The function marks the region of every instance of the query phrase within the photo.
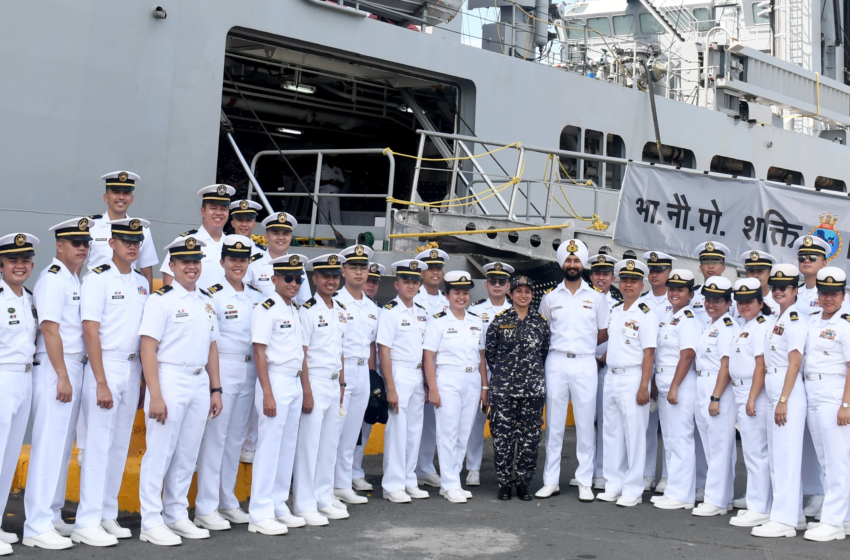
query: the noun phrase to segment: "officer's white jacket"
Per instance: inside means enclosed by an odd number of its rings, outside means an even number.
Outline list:
[[[287,305],[277,293],[273,293],[271,297],[265,300],[255,308],[251,320],[251,337],[253,343],[266,345],[265,354],[269,366],[276,366],[297,371],[301,371],[304,356],[303,347],[303,336],[300,317],[297,304],[293,303]]]
[[[211,343],[218,341],[219,333],[215,310],[210,295],[198,288],[188,291],[176,280],[172,285],[166,286],[156,291],[146,302],[142,321],[139,331],[140,336],[148,336],[158,341],[157,357],[158,363],[187,367],[204,367],[208,360]]]
[[[493,304],[492,300],[489,297],[478,301],[469,306],[469,310],[478,315],[481,319],[485,333],[486,333],[489,324],[497,314],[513,306],[512,303],[506,298],[502,305],[497,306]]]
[[[424,337],[427,320],[426,311],[423,306],[414,302],[409,309],[398,297],[385,305],[380,317],[376,342],[390,349],[390,356],[394,366],[398,362],[405,362],[414,364],[421,363]]]
[[[307,348],[306,357],[308,372],[327,372],[338,373],[342,368],[343,348],[347,325],[344,306],[332,299],[332,308],[329,308],[321,296],[307,301],[299,310],[302,329],[302,344]]]
[[[245,278],[245,282],[262,291],[265,297],[271,297],[275,292],[274,285],[272,279],[274,272],[271,262],[272,258],[268,252],[264,251],[260,257],[255,259],[252,255],[252,262],[249,264],[248,271]],[[295,297],[295,301],[299,306],[308,301],[311,297],[310,285],[307,277],[306,272],[302,272],[302,283]]]
[[[703,326],[688,305],[674,313],[668,313],[660,324],[658,335],[657,348],[655,356],[655,369],[663,368],[663,373],[675,373],[677,367],[680,360],[682,351],[688,349],[697,351]],[[692,364],[691,369],[695,369]]]
[[[342,303],[345,308],[344,312],[347,324],[344,343],[344,354],[347,359],[353,358],[368,359],[371,352],[371,344],[376,340],[378,323],[379,308],[373,300],[364,294],[360,300],[355,299],[344,286],[333,298]]]
[[[594,356],[597,348],[597,332],[608,327],[610,313],[605,294],[583,282],[573,295],[562,283],[542,297],[538,312],[548,320],[550,328],[550,351],[554,350],[579,355]]]
[[[673,307],[668,298],[666,290],[662,296],[655,296],[650,288],[650,290],[639,297],[637,301],[647,304],[656,314],[660,319],[672,311]]]
[[[484,350],[486,333],[481,318],[473,313],[466,311],[463,319],[457,319],[450,310],[437,314],[427,322],[423,344],[423,350],[431,351],[436,353],[436,367],[465,370],[470,367],[477,372],[481,359],[480,351]]]
[[[445,311],[449,308],[449,303],[447,298],[443,292],[439,291],[437,295],[430,295],[422,284],[419,291],[414,297],[414,302],[419,304],[425,309],[427,318],[429,319],[438,313]]]
[[[93,269],[83,280],[81,302],[81,316],[83,321],[98,322],[101,347],[103,351],[113,351],[134,354],[138,353],[140,346],[139,327],[141,323],[145,304],[149,296],[149,287],[147,279],[138,271],[131,270],[129,274],[121,274],[114,264],[101,264]]]
[[[735,322],[727,312],[703,330],[696,356],[696,370],[701,371],[716,372],[720,370],[721,358],[729,356],[730,348],[735,332]]]
[[[773,318],[768,327],[764,332],[765,336],[764,348],[765,364],[767,368],[778,368],[780,373],[784,373],[789,366],[789,355],[792,351],[796,350],[803,354],[805,350],[807,338],[807,323],[795,304],[791,304],[781,316]]]
[[[635,301],[627,311],[623,302],[616,305],[610,312],[610,318],[608,326],[608,341],[607,362],[608,368],[626,368],[642,366],[644,350],[648,348],[656,348],[659,328],[659,319],[648,305]]]
[[[215,310],[220,334],[217,346],[219,353],[233,354],[245,356],[251,356],[253,352],[251,337],[251,319],[254,308],[263,301],[263,294],[257,289],[243,283],[243,291],[237,292],[227,280],[222,284],[216,284],[205,289],[211,296]]]
[[[708,325],[711,320],[705,309],[705,298],[698,290],[692,297],[690,305],[694,313],[701,323],[704,326]]]
[[[193,237],[198,240],[202,241],[206,244],[202,249],[204,256],[201,262],[202,263],[201,274],[196,283],[199,287],[205,287],[224,282],[224,270],[221,264],[221,255],[224,237],[224,233],[217,242],[211,236],[205,229],[202,224],[194,234],[185,234],[186,237]],[[169,264],[171,260],[167,251],[164,260],[160,268],[160,272],[173,276]]]
[[[4,280],[0,280],[0,299],[5,310],[0,331],[0,371],[3,364],[31,364],[36,349],[35,345],[37,329],[36,311],[31,295],[25,287],[21,297],[17,297],[10,287]]]
[[[108,212],[97,218],[89,217],[89,231],[92,237],[89,254],[86,263],[88,271],[104,263],[111,264],[113,259],[113,251],[109,245],[109,241],[112,237],[111,224],[108,223]],[[143,241],[139,249],[138,258],[133,264],[134,268],[141,269],[154,266],[159,263],[153,238],[149,227],[145,226],[143,230]],[[128,219],[133,217],[127,215]]]
[[[62,340],[64,353],[69,354],[75,354],[85,352],[81,315],[80,311],[81,285],[78,275],[74,274],[58,259],[54,258],[51,265],[42,271],[36,283],[33,296],[39,323],[46,321],[51,321],[59,324],[59,334]],[[43,335],[40,331],[37,340],[37,353],[46,352]]]
[[[760,314],[740,326],[736,325],[734,329],[734,334],[730,349],[729,370],[732,379],[752,379],[755,369],[756,357],[764,355],[765,332],[771,327],[771,321]]]
[[[598,359],[605,355],[606,351],[607,353],[608,344],[607,340],[596,347],[595,357]],[[609,309],[618,304],[619,302],[610,292],[604,293],[606,305],[608,305]],[[604,370],[603,372],[608,370]]]
[[[850,316],[842,316],[840,310],[828,320],[824,320],[821,313],[811,320],[808,326],[808,336],[805,357],[805,370],[807,374],[828,374],[843,375],[847,373],[850,360]]]

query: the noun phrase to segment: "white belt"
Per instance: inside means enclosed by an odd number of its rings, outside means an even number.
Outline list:
[[[399,367],[411,369],[421,369],[423,363],[419,362],[410,362],[406,361],[392,360],[392,365],[395,367]]]
[[[846,373],[821,373],[819,374],[806,374],[805,376],[806,380],[811,381],[830,379],[834,377],[842,377],[842,378],[846,377]]]
[[[571,359],[578,358],[582,358],[591,357],[595,358],[595,353],[589,353],[579,354],[557,350],[550,350],[549,353],[564,356]]]
[[[220,351],[219,356],[220,360],[231,362],[240,362],[244,363],[253,361],[253,356],[249,354],[250,355],[231,353],[221,353]]]
[[[697,375],[700,377],[708,377],[715,376],[720,372],[717,370],[697,370]]]
[[[478,370],[478,367],[464,367],[444,365],[437,365],[437,371],[458,372],[462,372],[469,373]]]
[[[102,351],[102,357],[124,361],[133,361],[139,359],[140,357],[138,353],[132,353],[116,351]]]
[[[339,378],[339,372],[334,372],[327,370],[308,370],[309,376],[312,377],[317,377],[327,379],[335,380]]]
[[[160,362],[158,367],[162,370],[171,373],[198,375],[205,370],[205,366],[183,366],[175,364],[164,363]]]
[[[30,372],[33,366],[32,362],[27,364],[0,364],[0,371],[17,372]]]
[[[767,367],[766,368],[766,374],[785,373],[787,370],[787,368]]]
[[[281,374],[292,377],[299,377],[303,371],[269,364],[268,369],[269,373]]]
[[[366,364],[368,360],[367,358],[357,358],[351,357],[353,358],[345,358],[344,363],[352,365],[356,365],[361,366]]]
[[[631,373],[642,373],[642,366],[630,366],[623,368],[621,367],[617,368],[613,367],[609,367],[609,373],[615,374],[617,375]]]
[[[87,361],[87,354],[84,352],[80,352],[78,353],[64,353],[64,359],[85,364]],[[47,360],[49,355],[45,352],[40,352],[35,355],[36,359],[33,361],[33,365],[41,365],[42,361]]]
[[[753,380],[751,379],[730,379],[730,383],[734,386],[751,386]]]

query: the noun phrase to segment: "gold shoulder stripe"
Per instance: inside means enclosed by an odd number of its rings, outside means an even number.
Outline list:
[[[96,272],[94,273],[99,274],[112,268],[109,264],[103,264],[99,266],[92,269],[92,272]]]
[[[757,318],[757,322],[760,323],[760,324],[765,322],[766,320],[764,316],[763,315],[759,315]]]
[[[262,306],[267,309],[269,309],[276,304],[273,298],[269,298],[262,303]]]
[[[648,313],[650,310],[650,309],[647,305],[643,303],[639,303],[638,306],[640,310],[644,313]]]
[[[223,286],[220,284],[215,284],[206,289],[211,294],[213,294],[223,289]]]
[[[58,265],[53,264],[48,270],[49,273],[53,273],[54,274],[58,273],[61,269],[62,268]]]
[[[154,292],[155,293],[159,295],[163,295],[173,290],[173,288],[170,284],[159,289]]]
[[[729,327],[733,326],[733,322],[731,318],[727,317],[725,317],[724,320],[724,324],[728,327]]]

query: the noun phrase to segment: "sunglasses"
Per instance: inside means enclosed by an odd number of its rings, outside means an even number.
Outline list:
[[[700,259],[700,264],[703,265],[719,265],[724,263],[725,262],[721,259]]]
[[[819,255],[798,255],[798,261],[799,263],[803,263],[807,261],[812,262],[817,262],[820,257]]]
[[[507,284],[508,283],[507,279],[501,278],[491,278],[489,279],[488,280],[488,284],[492,286],[503,286]]]
[[[787,289],[791,287],[790,285],[785,285],[787,286],[770,286],[770,291],[773,292],[783,292]]]
[[[134,247],[139,248],[142,242],[143,241],[135,241],[120,239],[121,242],[125,248],[129,248]]]
[[[282,277],[284,282],[288,284],[294,282],[300,286],[303,282],[303,277],[301,276],[288,276],[288,275]]]
[[[648,269],[650,273],[660,273],[666,270],[668,268],[665,266],[649,266]]]
[[[69,242],[71,243],[71,244],[74,248],[89,247],[90,245],[90,241],[73,240]]]

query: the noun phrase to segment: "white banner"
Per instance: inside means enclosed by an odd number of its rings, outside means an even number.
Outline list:
[[[731,254],[727,261],[741,266],[740,254],[756,249],[770,253],[780,262],[797,263],[792,244],[800,236],[811,235],[823,238],[831,247],[828,257],[831,265],[841,267],[850,274],[850,253],[843,244],[842,216],[850,229],[850,200],[847,196],[773,184],[760,180],[724,178],[630,163],[623,184],[614,236],[616,243],[637,249],[663,251],[678,256],[693,257],[696,246],[707,240],[719,241],[730,248]]]

